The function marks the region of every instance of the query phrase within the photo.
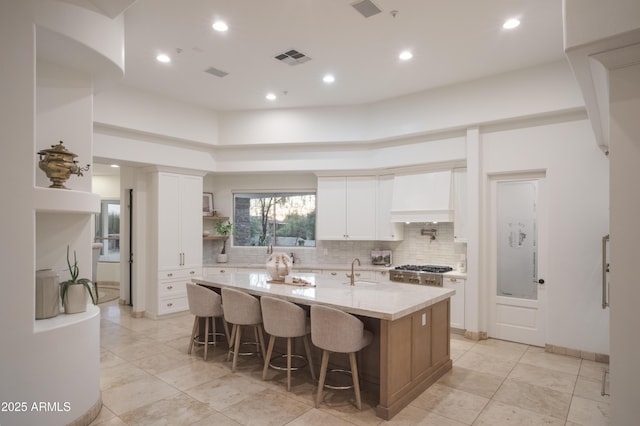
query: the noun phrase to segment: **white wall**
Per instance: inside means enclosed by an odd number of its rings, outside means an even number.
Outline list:
[[[608,311],[601,310],[601,238],[608,233],[608,176],[609,166],[607,158],[597,147],[587,119],[575,121],[508,130],[487,131],[481,134],[483,147],[484,175],[533,170],[545,170],[548,196],[548,252],[544,260],[547,266],[544,278],[548,304],[547,333],[547,343],[564,347],[605,354],[609,353]],[[488,200],[488,187],[484,185],[482,198]],[[481,282],[481,288],[488,290],[488,282]],[[487,251],[487,240],[482,243]]]

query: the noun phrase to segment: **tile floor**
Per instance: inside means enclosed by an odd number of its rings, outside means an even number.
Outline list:
[[[387,423],[374,415],[375,396],[363,392],[363,410],[359,411],[348,402],[352,391],[343,391],[327,395],[331,406],[323,404],[316,410],[313,405],[314,389],[306,369],[292,374],[292,392],[286,392],[286,375],[271,369],[268,381],[262,381],[260,364],[257,357],[242,357],[236,373],[232,375],[224,347],[209,351],[208,362],[203,361],[201,348],[190,356],[186,354],[193,318],[189,313],[162,320],[136,319],[130,316],[130,309],[114,301],[101,305],[101,386],[104,405],[99,416],[91,425],[377,425],[381,424],[404,425],[608,425],[609,397],[600,395],[603,364],[545,352],[542,348],[491,339],[477,343],[452,334],[451,349],[454,368]]]

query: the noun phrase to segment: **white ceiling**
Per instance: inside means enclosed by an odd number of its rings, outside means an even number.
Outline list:
[[[383,11],[366,19],[351,7],[352,0],[138,0],[125,11],[125,84],[217,110],[233,110],[347,105],[364,104],[495,74],[563,59],[562,0],[373,0]],[[274,59],[275,55],[294,48],[312,58],[308,63],[291,66]],[[230,30],[225,33],[215,32],[210,26],[216,17],[227,21]],[[506,18],[520,17],[522,24],[509,32],[501,27]],[[415,56],[411,61],[401,62],[396,58],[401,49],[410,49]],[[158,52],[167,52],[173,59],[170,64],[160,64],[155,58]],[[204,72],[210,66],[230,73],[222,79]],[[335,74],[336,82],[329,86],[321,81],[325,73]],[[277,101],[267,101],[264,96],[271,91],[278,95]],[[390,13],[398,10],[395,19]]]

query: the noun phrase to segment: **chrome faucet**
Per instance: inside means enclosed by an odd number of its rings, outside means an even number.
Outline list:
[[[361,265],[360,261],[358,258],[354,258],[351,265],[351,275],[347,274],[346,275],[349,279],[350,277],[350,285],[353,286],[355,285],[355,281],[354,264],[357,262],[359,266]]]

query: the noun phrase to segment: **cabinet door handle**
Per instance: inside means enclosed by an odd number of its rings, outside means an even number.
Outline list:
[[[450,278],[450,281],[453,283],[457,282],[457,279],[455,278]]]
[[[190,271],[191,276],[192,275],[195,274],[195,271]]]

